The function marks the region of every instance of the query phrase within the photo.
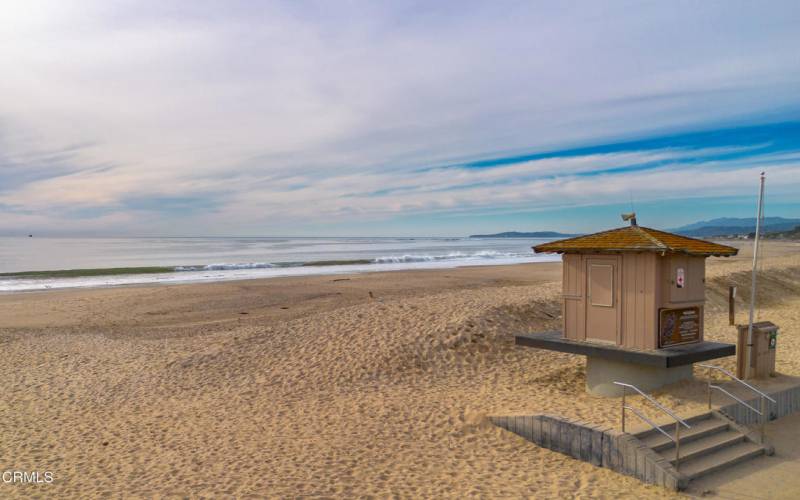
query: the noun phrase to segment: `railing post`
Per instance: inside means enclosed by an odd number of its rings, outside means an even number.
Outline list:
[[[625,417],[626,397],[626,393],[627,389],[624,385],[623,388],[622,400],[621,416],[621,420],[622,432],[625,432]]]
[[[768,418],[766,399],[762,395],[761,400],[761,443],[764,444],[765,442],[765,432],[766,422]]]
[[[675,464],[676,471],[679,471],[680,453],[680,426],[681,428],[680,422],[676,421],[676,466]]]
[[[707,383],[707,395],[708,405],[708,409],[711,410],[711,402],[712,398],[711,393],[711,382],[709,378],[709,380]]]

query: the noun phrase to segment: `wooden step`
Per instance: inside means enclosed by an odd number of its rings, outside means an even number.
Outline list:
[[[703,476],[734,465],[765,453],[765,448],[761,445],[747,441],[743,441],[736,444],[722,448],[710,453],[680,462],[679,467],[679,472],[690,480]]]
[[[708,412],[683,419],[691,426],[692,426],[697,422],[714,418],[712,413]],[[639,439],[642,440],[654,435],[661,435],[658,431],[649,427],[647,429],[633,434]],[[661,425],[662,429],[673,435],[676,423],[673,419],[673,421]]]
[[[745,436],[741,433],[730,429],[717,433],[707,435],[693,441],[685,442],[681,439],[680,454],[681,463],[686,463],[688,460],[709,454],[721,449],[732,446],[741,442],[745,441]],[[675,463],[676,447],[670,447],[660,453],[661,456],[674,464]]]
[[[691,429],[681,428],[680,437],[680,441],[682,446],[696,440],[712,434],[723,432],[729,429],[729,425],[727,421],[715,418],[710,418],[701,420],[690,422]],[[674,446],[674,442],[662,434],[656,432],[640,440],[647,446],[657,452],[661,452]],[[674,437],[675,433],[674,425],[664,428],[664,430]]]

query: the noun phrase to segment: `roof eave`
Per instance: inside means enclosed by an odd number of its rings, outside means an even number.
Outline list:
[[[536,246],[532,248],[535,254],[563,254],[567,253],[572,254],[601,253],[635,253],[646,252],[660,254],[681,254],[690,256],[707,257],[731,257],[738,254],[738,250],[731,252],[695,252],[683,250],[656,248],[607,248],[601,249],[597,248],[593,249],[588,248],[582,249],[561,248],[537,250]]]

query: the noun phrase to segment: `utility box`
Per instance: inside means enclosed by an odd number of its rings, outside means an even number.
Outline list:
[[[748,367],[747,361],[748,339],[748,325],[738,325],[737,376],[743,379],[766,378],[775,375],[776,356],[778,337],[778,326],[768,321],[753,323],[753,344],[751,348],[753,353]]]

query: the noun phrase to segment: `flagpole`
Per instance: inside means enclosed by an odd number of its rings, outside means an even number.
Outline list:
[[[747,376],[752,371],[753,361],[753,333],[754,313],[756,297],[757,275],[757,265],[759,248],[761,220],[763,216],[763,203],[765,179],[765,174],[763,171],[760,176],[760,188],[757,212],[756,227],[754,242],[750,301],[746,356],[747,362],[745,366],[744,378],[751,378]]]

